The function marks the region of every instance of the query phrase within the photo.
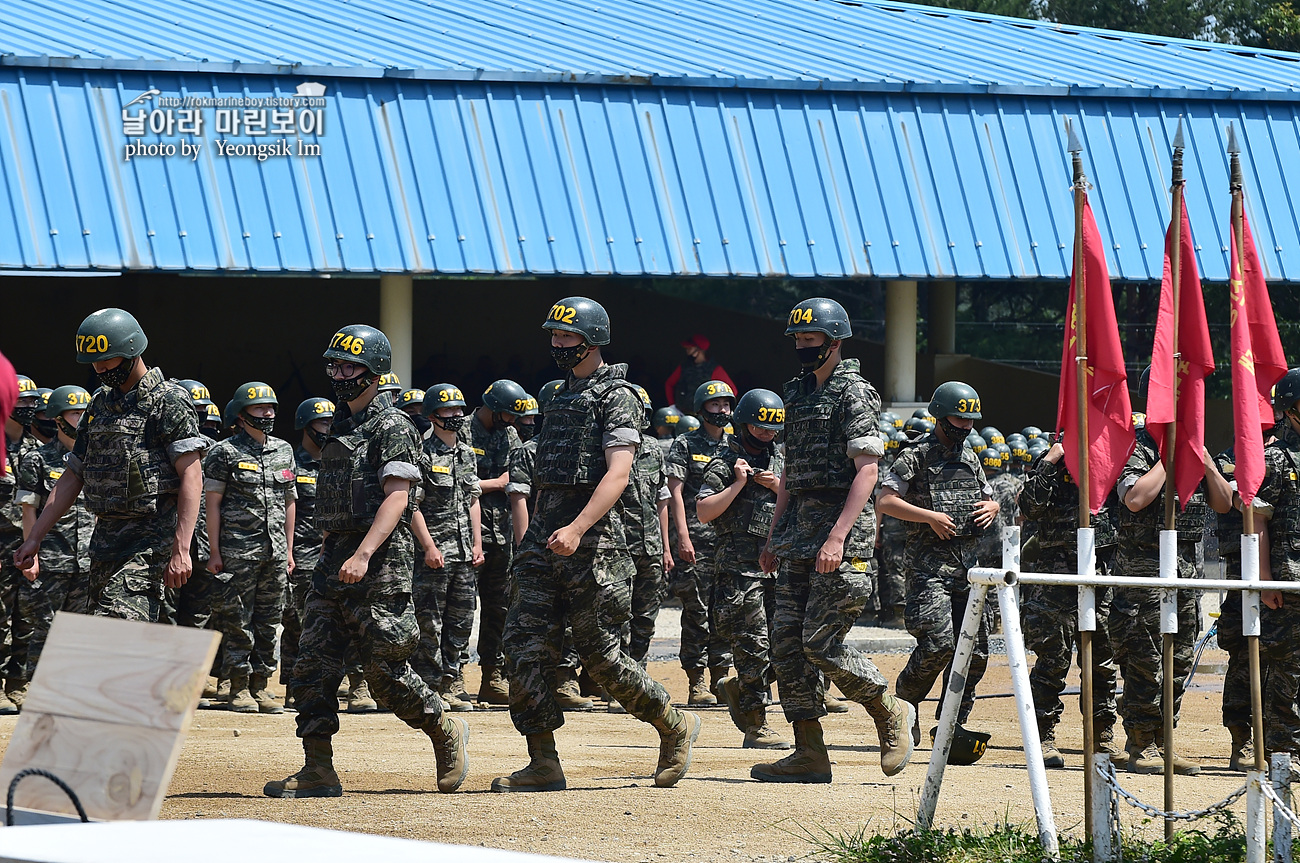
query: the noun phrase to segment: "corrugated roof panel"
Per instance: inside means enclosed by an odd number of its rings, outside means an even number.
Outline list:
[[[348,0],[265,0],[247,5],[210,0],[11,0],[0,6],[0,63],[99,68],[335,76],[404,77],[626,84],[651,83],[817,89],[944,88],[951,91],[1031,88],[1077,94],[1093,89],[1272,95],[1277,98],[1300,99],[1300,55],[1028,21],[874,0],[748,0],[741,8],[728,0],[630,0],[603,4],[598,0]]]
[[[1299,185],[1300,119],[1290,106],[1187,100],[1054,98],[1006,95],[868,93],[328,79],[320,133],[283,138],[289,146],[320,145],[320,156],[231,156],[220,147],[281,140],[219,131],[208,107],[197,153],[126,158],[122,109],[145,90],[229,98],[292,95],[301,79],[3,68],[0,77],[0,268],[265,272],[585,274],[920,278],[1063,278],[1069,270],[1073,226],[1063,120],[1079,121],[1094,205],[1116,279],[1158,280],[1168,202],[1169,144],[1180,113],[1186,121],[1188,202],[1205,278],[1226,279],[1227,166],[1222,130],[1233,120],[1242,132],[1249,213],[1270,278],[1300,281]],[[178,145],[192,138],[164,130],[139,142]]]

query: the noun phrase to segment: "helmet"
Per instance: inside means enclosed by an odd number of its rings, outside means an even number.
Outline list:
[[[1050,449],[1050,444],[1044,439],[1040,438],[1031,441],[1027,449],[1028,454],[1031,461]]]
[[[915,416],[908,419],[904,425],[904,430],[914,434],[919,437],[929,432],[927,420]]]
[[[914,410],[912,416],[918,418],[933,420],[934,417],[927,408],[923,407]]]
[[[991,474],[999,472],[1003,469],[1005,462],[1001,453],[994,447],[986,447],[979,454],[980,461],[987,474]]]
[[[536,398],[526,393],[526,399],[532,404],[520,416],[540,416],[540,406]]]
[[[449,383],[439,383],[425,390],[421,411],[422,415],[429,417],[442,407],[468,407],[461,389]]]
[[[991,734],[984,732],[974,732],[958,724],[954,730],[947,763],[960,766],[974,765],[985,754]],[[937,728],[931,728],[931,738],[933,742],[937,732]]]
[[[1004,464],[1010,460],[1011,456],[1011,449],[1004,443],[998,443],[992,445],[1003,457]]]
[[[702,412],[704,403],[715,398],[729,398],[734,413],[737,403],[735,394],[730,385],[723,381],[717,380],[710,380],[701,384],[695,391],[693,401],[693,409],[696,414]]]
[[[36,385],[33,379],[25,375],[17,375],[18,389],[18,399],[29,398],[39,398],[39,389]]]
[[[36,391],[39,399],[38,406],[39,409],[42,413],[48,405],[49,399],[53,391],[51,388],[45,387],[38,387]]]
[[[680,421],[682,414],[676,407],[668,406],[655,411],[651,422],[652,426],[664,426],[673,427]]]
[[[118,357],[132,359],[141,355],[147,347],[148,340],[136,319],[129,313],[121,309],[107,308],[93,313],[85,318],[78,329],[76,337],[77,361],[84,364],[98,362]]]
[[[233,429],[236,425],[236,418],[238,414],[238,410],[236,409],[234,400],[230,400],[225,406],[222,417],[222,424],[224,428]]]
[[[1028,460],[1028,449],[1029,443],[1023,435],[1017,434],[1013,434],[1008,437],[1006,443],[1013,458],[1023,461]]]
[[[1043,431],[1039,427],[1033,426],[1028,426],[1021,430],[1022,435],[1028,443],[1043,436]]]
[[[211,403],[206,406],[206,414],[201,420],[200,424],[205,425],[211,423],[220,427],[222,423],[222,416],[220,410],[215,403]]]
[[[565,387],[565,380],[556,379],[544,384],[539,393],[537,401],[540,411],[545,411],[549,406],[555,395]]]
[[[397,399],[397,406],[404,410],[409,407],[422,405],[426,391],[416,388],[404,390]]]
[[[1287,371],[1274,387],[1274,406],[1283,410],[1289,409],[1296,401],[1300,400],[1300,368],[1295,368]]]
[[[891,427],[895,429],[901,429],[903,425],[903,418],[899,415],[891,411],[883,411],[878,416],[878,422],[881,427]]]
[[[278,400],[272,388],[263,382],[251,381],[236,388],[234,396],[230,403],[237,415],[249,406],[266,404],[278,405]]]
[[[653,412],[653,403],[649,394],[645,389],[645,388],[639,385],[633,385],[642,401],[643,406],[648,415]]]
[[[898,452],[901,443],[896,435],[890,434],[885,436],[884,440],[885,458],[893,458]]]
[[[1143,412],[1133,411],[1131,414],[1131,418],[1132,424],[1135,430],[1145,428],[1146,422],[1146,414]]]
[[[838,302],[825,298],[811,298],[801,302],[791,310],[784,334],[788,336],[806,332],[818,332],[826,334],[831,340],[849,338],[852,334],[851,325],[846,311]]]
[[[334,416],[335,404],[327,399],[317,397],[303,400],[296,409],[294,426],[295,430],[302,430],[309,424],[318,419],[330,419]]]
[[[957,381],[949,381],[939,385],[935,390],[929,405],[929,413],[936,418],[956,416],[974,420],[981,419],[979,394],[970,385]]]
[[[188,391],[191,401],[194,406],[204,406],[214,403],[211,398],[210,393],[207,387],[199,381],[192,379],[184,379],[176,381],[177,385]]]
[[[734,425],[748,424],[779,432],[783,427],[785,412],[783,400],[775,392],[765,389],[752,389],[744,394],[735,405],[733,419]]]
[[[544,329],[575,333],[583,337],[587,344],[596,346],[609,344],[611,338],[609,317],[603,306],[587,298],[574,296],[562,299],[552,306],[543,325]]]
[[[483,394],[482,399],[483,405],[493,412],[509,414],[516,417],[524,415],[530,410],[536,410],[536,401],[524,391],[521,385],[509,379],[500,379],[490,384]]]
[[[1151,372],[1151,366],[1149,363],[1143,370],[1139,378],[1138,391],[1139,397],[1143,398],[1147,397]]]
[[[990,444],[1005,443],[1005,438],[996,427],[986,426],[978,432],[981,437]]]
[[[373,373],[383,375],[391,371],[391,346],[386,335],[376,328],[363,324],[354,324],[342,328],[333,335],[327,349],[323,354],[323,358],[362,364]],[[400,390],[400,382],[396,385]]]
[[[398,376],[396,373],[390,371],[381,375],[377,392],[392,392],[399,395],[402,391],[402,385]]]
[[[988,446],[988,442],[981,436],[972,432],[966,436],[963,443],[967,447],[971,449],[978,454]]]
[[[699,428],[701,424],[697,418],[689,415],[684,415],[674,427],[673,430],[675,436],[679,436]]]
[[[82,410],[88,407],[91,399],[90,393],[82,387],[67,385],[51,391],[48,402],[44,410],[44,414],[47,419],[53,420],[66,411]]]

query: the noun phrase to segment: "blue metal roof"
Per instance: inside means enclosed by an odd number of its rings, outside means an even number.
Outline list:
[[[1234,120],[1242,133],[1249,213],[1269,278],[1300,281],[1300,232],[1295,215],[1300,193],[1300,115],[1295,104],[977,94],[795,91],[639,86],[327,79],[322,134],[301,137],[322,147],[319,157],[220,157],[215,143],[273,140],[218,134],[209,114],[199,156],[124,158],[123,108],[150,87],[167,96],[288,96],[304,78],[0,67],[0,268],[272,272],[852,276],[887,278],[1064,278],[1068,272],[1073,217],[1062,121],[1077,118],[1113,277],[1159,280],[1168,203],[1169,145],[1179,114],[1187,115],[1187,201],[1204,278],[1225,281],[1229,199],[1225,129]],[[149,134],[142,141],[178,144],[180,136]]]
[[[1300,99],[1300,55],[1027,21],[889,2],[820,0],[499,0],[265,0],[241,3],[196,0],[8,0],[0,6],[0,64],[98,69],[511,82],[626,84],[795,89],[991,92],[1001,95],[1151,95],[1165,98]]]

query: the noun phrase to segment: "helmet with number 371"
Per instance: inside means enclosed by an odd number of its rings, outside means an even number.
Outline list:
[[[324,398],[317,397],[306,399],[296,408],[294,430],[302,430],[310,423],[318,419],[332,419],[335,409],[334,403]]]

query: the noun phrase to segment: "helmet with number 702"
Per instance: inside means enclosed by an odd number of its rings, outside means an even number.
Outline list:
[[[610,321],[607,312],[599,303],[584,297],[575,296],[560,300],[552,306],[543,325],[544,329],[574,333],[583,337],[587,344],[597,346],[609,344],[611,339]]]

